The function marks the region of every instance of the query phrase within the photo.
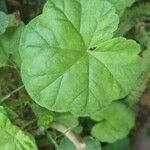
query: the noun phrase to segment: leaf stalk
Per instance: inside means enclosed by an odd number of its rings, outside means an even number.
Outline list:
[[[61,124],[54,122],[53,123],[49,125],[49,127],[55,129],[60,132],[64,134],[75,146],[77,150],[85,150],[86,146],[86,144],[80,140],[76,134],[70,129],[69,129],[65,126]]]

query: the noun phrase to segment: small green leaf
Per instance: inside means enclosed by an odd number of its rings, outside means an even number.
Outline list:
[[[86,150],[101,150],[101,146],[99,141],[91,137],[86,137],[84,138],[83,139],[83,140],[86,144]]]
[[[116,142],[112,144],[109,144],[103,147],[103,150],[131,150],[130,147],[129,139],[125,138],[127,139],[123,139]]]
[[[34,104],[31,105],[33,111],[36,115],[38,119],[39,123],[39,124],[46,125],[47,125],[54,121],[55,122],[60,123],[67,126],[68,127],[73,128],[78,126],[79,122],[77,117],[71,114],[66,112],[67,113],[58,113],[50,111],[47,109],[38,105]]]
[[[38,116],[38,120],[39,122],[38,123],[42,125],[49,125],[53,120],[53,116],[48,115],[44,114],[46,115],[40,115]]]
[[[32,110],[35,114],[38,120],[39,125],[47,125],[51,123],[51,121],[52,123],[54,119],[53,116],[54,115],[53,112],[52,112],[48,110],[47,109],[35,104],[32,104],[31,106]]]
[[[130,91],[140,73],[140,63],[138,54],[140,49],[139,45],[135,42],[131,40],[127,40],[124,38],[118,38],[112,39],[113,33],[116,29],[118,24],[118,15],[116,15],[114,7],[108,2],[97,0],[58,0],[48,0],[48,1],[44,8],[43,14],[32,20],[27,26],[23,33],[20,44],[20,52],[22,60],[22,67],[21,72],[23,81],[28,92],[32,98],[36,102],[40,105],[52,111],[61,112],[68,112],[81,116],[87,116],[96,112],[109,105],[113,101],[125,97]]]
[[[0,11],[0,35],[4,33],[9,24],[9,16],[5,14],[5,13]]]
[[[73,128],[78,126],[79,122],[77,117],[69,113],[55,113],[54,116],[54,121],[59,122],[57,123],[61,123],[67,126],[68,127]]]
[[[83,130],[83,126],[79,125],[81,126],[77,126],[73,129],[75,133],[80,134]]]
[[[23,31],[25,26],[23,25],[21,25],[17,27],[11,27],[7,28],[6,32],[0,36],[0,51],[4,52],[1,54],[0,55],[1,58],[4,54],[5,57],[4,57],[6,61],[7,61],[11,54],[11,58],[18,66],[19,68],[21,64],[21,60],[19,52],[19,43],[22,32]],[[3,61],[3,62],[7,63],[4,61]]]
[[[19,115],[13,110],[9,107],[7,105],[3,104],[3,106],[7,112],[7,116],[12,120],[13,120],[19,117]]]
[[[133,126],[134,125],[135,117],[134,113],[124,104],[119,102],[113,102],[108,108],[104,110],[99,112],[92,116],[90,117],[94,120],[99,122],[97,123],[96,123],[92,129],[92,135],[98,139],[103,142],[107,142],[112,143],[127,136],[130,130]]]
[[[0,140],[0,149],[3,150],[17,150],[15,149],[20,150],[37,150],[37,146],[36,145],[33,137],[27,133],[26,133],[19,129],[20,128],[16,126],[11,123],[7,116],[7,114],[3,107],[1,105],[0,108],[0,134],[2,137]]]
[[[86,146],[86,150],[101,150],[101,146],[99,141],[96,140],[91,137],[86,137],[84,138],[83,139],[84,143],[85,141]],[[67,139],[68,138],[63,138],[61,141],[59,146],[57,150],[76,150],[76,149],[72,142]]]

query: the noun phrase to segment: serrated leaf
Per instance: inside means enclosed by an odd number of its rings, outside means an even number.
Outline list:
[[[113,33],[116,29],[118,24],[118,17],[115,13],[114,7],[108,2],[97,0],[75,0],[48,0],[47,4],[46,4],[42,14],[28,24],[22,36],[20,44],[20,52],[22,59],[22,78],[26,88],[31,97],[40,105],[50,110],[60,112],[65,112],[69,111],[72,113],[83,116],[92,114],[110,104],[114,100],[122,98],[128,94],[140,72],[140,63],[138,54],[140,49],[137,43],[131,40],[127,40],[123,38],[112,39]]]
[[[94,120],[99,122],[95,124],[91,131],[92,135],[98,139],[103,142],[107,142],[112,143],[127,136],[130,130],[133,126],[135,121],[135,116],[133,112],[124,104],[120,102],[114,102],[106,109],[90,117]]]
[[[1,105],[0,108],[0,135],[2,135],[2,138],[0,140],[0,150],[17,150],[15,149],[20,150],[37,150],[37,147],[34,140],[32,136],[24,132],[18,127],[12,124],[9,119],[8,120],[7,114],[3,107]]]
[[[9,16],[5,14],[5,13],[0,11],[0,35],[4,33],[9,24]]]
[[[103,147],[103,150],[131,150],[130,147],[130,143],[129,139],[125,138],[127,139],[123,139],[116,142],[112,144],[109,144]]]
[[[96,140],[91,137],[87,137],[83,138],[83,140],[86,144],[86,150],[101,150],[101,146],[99,141]],[[72,142],[67,139],[68,138],[63,138],[61,141],[59,146],[57,150],[76,150],[76,149]]]

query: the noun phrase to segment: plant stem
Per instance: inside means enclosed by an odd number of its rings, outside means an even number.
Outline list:
[[[49,132],[47,132],[47,136],[50,141],[52,141],[52,142],[55,146],[56,149],[59,147],[57,143],[54,138],[53,138]]]
[[[61,124],[59,124],[55,122],[53,122],[53,123],[49,125],[49,127],[55,129],[60,132],[64,134],[75,146],[77,150],[85,150],[86,146],[86,144],[80,140],[74,132],[70,129],[69,129],[65,126]]]
[[[30,125],[36,122],[36,119],[34,119],[30,121],[25,124],[20,128],[23,129],[24,129]]]
[[[2,103],[10,97],[15,93],[22,89],[23,87],[24,89],[24,85],[23,85],[19,87],[7,95],[3,97],[0,101],[0,105]]]

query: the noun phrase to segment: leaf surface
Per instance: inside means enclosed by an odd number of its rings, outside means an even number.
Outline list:
[[[135,1],[136,0],[106,0],[112,3],[116,9],[118,14],[119,14],[120,17],[126,9],[127,8],[131,6]]]
[[[96,140],[91,137],[87,137],[83,138],[83,140],[86,144],[86,150],[101,150],[101,146],[99,141]],[[76,150],[76,149],[72,142],[67,139],[68,138],[63,138],[61,141],[59,146],[57,150]]]
[[[98,139],[103,142],[107,142],[112,143],[127,136],[130,130],[133,126],[135,121],[135,116],[133,112],[124,104],[120,102],[114,102],[106,109],[90,117],[94,120],[99,122],[95,124],[91,131],[92,135]]]
[[[3,59],[3,64],[7,64],[6,63],[10,56],[11,54],[11,58],[17,65],[19,68],[21,65],[21,60],[19,52],[19,43],[22,32],[23,31],[25,26],[23,25],[21,25],[17,27],[11,27],[7,28],[6,32],[0,36],[0,50],[1,52],[0,57],[4,57],[5,58],[5,62]]]
[[[7,114],[3,107],[1,105],[0,107],[0,135],[2,136],[0,140],[0,149],[3,150],[17,150],[15,149],[20,150],[37,150],[37,147],[34,140],[32,136],[24,132],[16,126],[11,123],[7,116]]]
[[[0,67],[2,67],[6,65],[8,58],[5,52],[3,51],[2,50],[0,46]]]
[[[9,16],[4,13],[5,12],[0,11],[0,35],[4,33],[5,32],[7,27],[9,24]],[[8,59],[5,53],[4,54],[4,50],[3,52],[0,45],[0,67],[6,66],[4,65],[7,63],[7,59]]]
[[[140,49],[138,44],[131,40],[127,40],[123,38],[118,38],[112,39],[113,33],[116,29],[118,24],[118,17],[115,13],[114,7],[108,2],[97,0],[58,0],[60,1],[53,0],[49,0],[45,6],[42,14],[29,23],[23,33],[20,44],[20,52],[23,63],[22,64],[22,78],[26,88],[31,97],[40,105],[52,111],[63,112],[69,111],[75,114],[85,116],[90,115],[110,104],[114,100],[125,97],[131,89],[140,71],[140,63],[138,54]]]
[[[64,125],[70,128],[74,128],[78,126],[79,123],[78,118],[70,113],[66,112],[67,113],[58,113],[50,111],[47,109],[36,104],[32,104],[31,106],[33,111],[37,117],[38,118],[38,122],[43,125],[48,125],[53,122],[53,121]]]
[[[130,140],[126,138],[124,139],[123,139],[111,144],[109,144],[103,147],[103,150],[131,150],[130,145]]]
[[[9,24],[9,16],[4,13],[5,12],[0,11],[0,35],[4,33]]]
[[[77,117],[69,113],[55,113],[54,116],[54,121],[59,122],[57,123],[61,123],[67,126],[67,127],[74,128],[78,126],[79,122]]]

